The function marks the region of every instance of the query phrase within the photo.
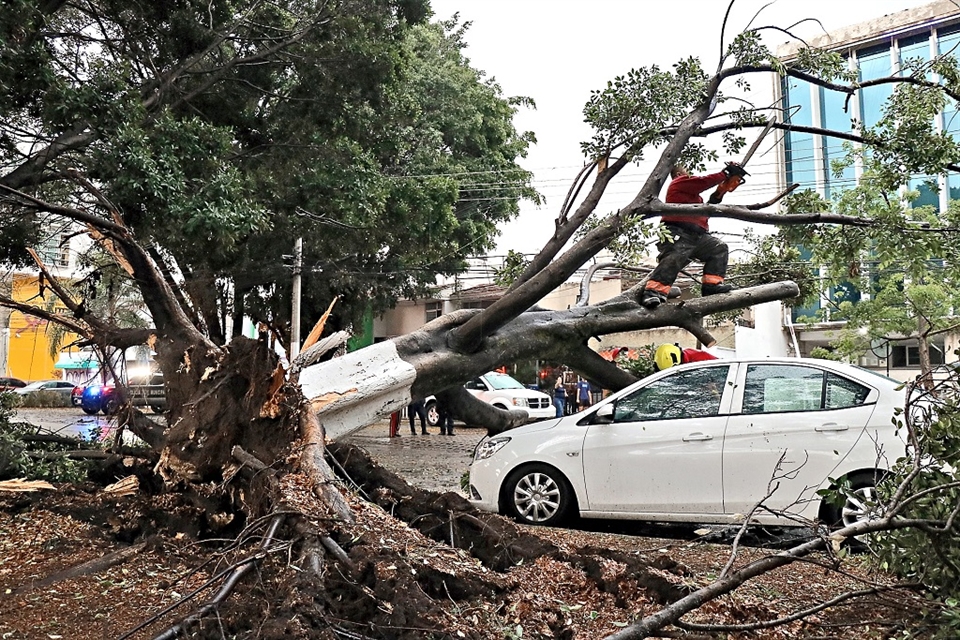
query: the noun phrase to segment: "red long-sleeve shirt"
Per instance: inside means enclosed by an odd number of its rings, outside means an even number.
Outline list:
[[[726,175],[722,171],[717,173],[700,176],[680,176],[673,179],[667,189],[666,202],[677,204],[695,204],[704,202],[700,194],[704,191],[718,185],[726,179]],[[660,218],[663,223],[684,223],[697,225],[705,230],[709,229],[708,216],[683,216],[665,215]]]
[[[682,349],[681,363],[685,363],[718,359],[717,357],[702,350],[694,349]]]

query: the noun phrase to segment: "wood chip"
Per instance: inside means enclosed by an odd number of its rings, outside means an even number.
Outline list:
[[[139,483],[138,478],[134,475],[130,475],[104,488],[104,492],[116,496],[127,496],[136,494],[139,490]]]
[[[43,490],[54,490],[57,488],[45,481],[29,481],[24,478],[19,478],[5,481],[0,481],[0,491],[17,492],[33,492]]]

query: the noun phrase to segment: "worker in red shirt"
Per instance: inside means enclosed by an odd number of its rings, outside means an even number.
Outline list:
[[[709,232],[708,216],[663,215],[660,220],[668,239],[658,244],[658,265],[650,275],[641,297],[641,304],[648,308],[656,308],[670,297],[676,297],[673,285],[680,271],[694,258],[704,263],[701,290],[703,295],[726,293],[734,288],[724,282],[728,261],[728,246]],[[703,204],[702,192],[719,185],[735,176],[741,178],[747,173],[738,163],[728,163],[722,172],[701,176],[692,176],[679,164],[671,170],[672,180],[666,193],[666,202],[677,204]]]

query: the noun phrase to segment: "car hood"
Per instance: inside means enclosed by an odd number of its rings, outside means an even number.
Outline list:
[[[505,395],[510,397],[523,398],[541,398],[545,397],[550,398],[550,396],[539,391],[528,389],[519,389],[516,388],[512,389],[495,390],[485,393],[492,394]]]
[[[504,435],[509,436],[526,434],[544,431],[553,428],[560,422],[561,418],[554,418],[531,423],[505,431],[497,435]]]

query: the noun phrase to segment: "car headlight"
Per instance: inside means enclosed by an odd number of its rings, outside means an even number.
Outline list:
[[[511,439],[510,437],[495,437],[484,441],[479,444],[474,454],[474,460],[476,461],[483,460],[490,457],[506,445]]]
[[[512,398],[512,402],[515,406],[527,408],[529,404],[526,398]]]

